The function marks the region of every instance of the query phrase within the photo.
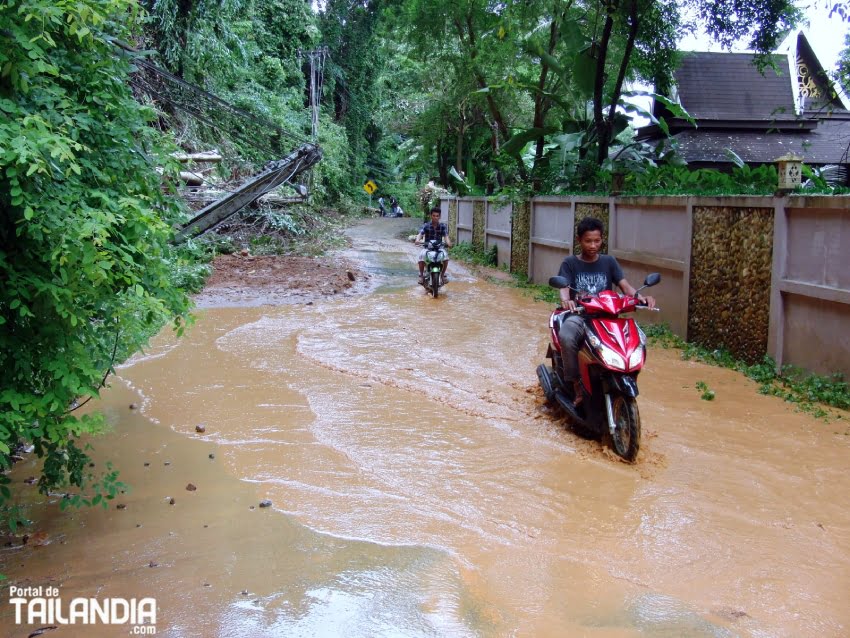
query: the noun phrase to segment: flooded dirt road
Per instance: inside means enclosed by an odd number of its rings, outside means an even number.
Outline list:
[[[827,424],[796,412],[790,404],[757,394],[755,384],[733,372],[679,360],[678,352],[652,349],[641,382],[642,449],[637,464],[624,464],[598,443],[578,438],[543,408],[534,368],[543,360],[549,307],[512,288],[489,283],[452,262],[444,297],[431,300],[415,282],[415,247],[398,238],[412,221],[380,219],[352,228],[353,248],[345,255],[371,277],[348,292],[308,304],[202,308],[188,335],[179,341],[163,333],[147,352],[124,365],[97,408],[105,410],[114,431],[96,440],[98,464],[111,458],[133,488],[108,509],[59,514],[50,500],[27,493],[42,542],[0,551],[0,569],[13,584],[58,585],[63,596],[157,597],[157,636],[712,636],[844,636],[850,634],[850,525],[847,422]],[[128,627],[58,627],[55,636],[128,636]],[[33,626],[16,626],[5,595],[0,604],[0,635],[28,636]],[[35,473],[31,460],[14,468],[18,482]],[[699,400],[698,380],[717,393],[713,402]]]

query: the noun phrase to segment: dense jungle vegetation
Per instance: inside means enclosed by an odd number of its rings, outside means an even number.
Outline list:
[[[360,186],[371,177],[384,195],[396,195],[410,212],[417,209],[416,191],[429,180],[458,192],[578,192],[598,189],[619,166],[643,175],[644,187],[678,181],[675,149],[634,144],[630,118],[638,109],[626,103],[628,82],[639,80],[664,88],[676,63],[676,40],[692,23],[685,15],[700,15],[702,29],[724,44],[743,38],[759,53],[768,54],[799,16],[787,0],[507,0],[495,4],[478,0],[328,0],[315,6],[306,0],[7,0],[0,4],[0,345],[0,508],[12,526],[17,519],[5,471],[19,450],[31,447],[45,462],[39,485],[44,493],[61,485],[71,504],[98,504],[116,493],[116,472],[92,475],[79,438],[103,427],[99,416],[77,416],[76,406],[97,394],[114,365],[133,354],[168,321],[179,333],[190,319],[187,293],[204,275],[187,250],[173,246],[174,228],[187,219],[188,209],[177,193],[176,151],[218,150],[225,158],[219,173],[231,177],[248,176],[273,158],[242,140],[229,138],[222,122],[198,119],[134,88],[130,80],[145,59],[253,115],[304,138],[311,135],[310,52],[325,51],[317,138],[325,155],[311,178],[313,202],[320,207],[351,207],[366,200]]]

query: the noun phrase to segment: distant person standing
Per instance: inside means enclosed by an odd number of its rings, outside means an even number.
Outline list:
[[[394,196],[390,196],[390,216],[393,217],[399,216],[397,214],[398,206],[398,201]]]
[[[384,196],[380,196],[377,201],[379,209],[379,212],[381,217],[386,217],[385,201],[383,197]]]

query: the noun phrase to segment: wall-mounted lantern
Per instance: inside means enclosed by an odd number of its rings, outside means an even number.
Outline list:
[[[803,158],[792,154],[788,154],[777,159],[778,177],[778,192],[784,192],[793,191],[801,185],[802,171],[802,162]]]

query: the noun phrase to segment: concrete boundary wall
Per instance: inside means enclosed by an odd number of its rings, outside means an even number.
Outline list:
[[[455,231],[458,243],[463,242],[471,243],[473,236],[473,206],[475,200],[469,198],[458,200],[458,208],[457,223]]]
[[[777,202],[774,221],[774,245],[770,301],[770,326],[768,340],[768,350],[776,360],[823,372],[840,371],[850,378],[850,208],[845,198],[814,197],[810,198],[794,197]]]
[[[648,272],[660,272],[663,282],[651,290],[663,312],[640,314],[641,322],[663,321],[686,340],[694,321],[710,321],[715,335],[734,334],[739,343],[742,313],[747,312],[746,286],[763,286],[751,274],[753,260],[747,253],[736,259],[734,251],[748,251],[755,241],[769,258],[769,324],[766,343],[755,342],[742,350],[735,340],[721,344],[753,361],[767,353],[780,364],[791,364],[822,373],[839,372],[850,375],[850,197],[629,197],[533,197],[524,207],[478,198],[447,198],[457,209],[456,235],[459,242],[482,236],[486,249],[496,245],[500,265],[509,263],[512,272],[525,272],[534,283],[544,284],[557,272],[563,258],[574,250],[576,221],[593,213],[607,219],[607,250],[620,261],[627,279],[638,288]],[[715,225],[705,237],[696,236],[694,209],[700,210],[701,227]],[[474,228],[473,203],[485,211],[481,228]],[[714,286],[727,292],[715,299],[738,299],[734,305],[712,299]],[[510,262],[517,255],[522,255],[523,264]],[[696,273],[700,273],[699,286],[693,290]],[[523,247],[513,243],[522,236]],[[699,308],[702,316],[692,314]]]
[[[497,251],[497,266],[509,265],[511,256],[512,218],[513,209],[511,203],[505,204],[488,201],[486,205],[485,230],[485,248],[489,250],[495,246]]]

